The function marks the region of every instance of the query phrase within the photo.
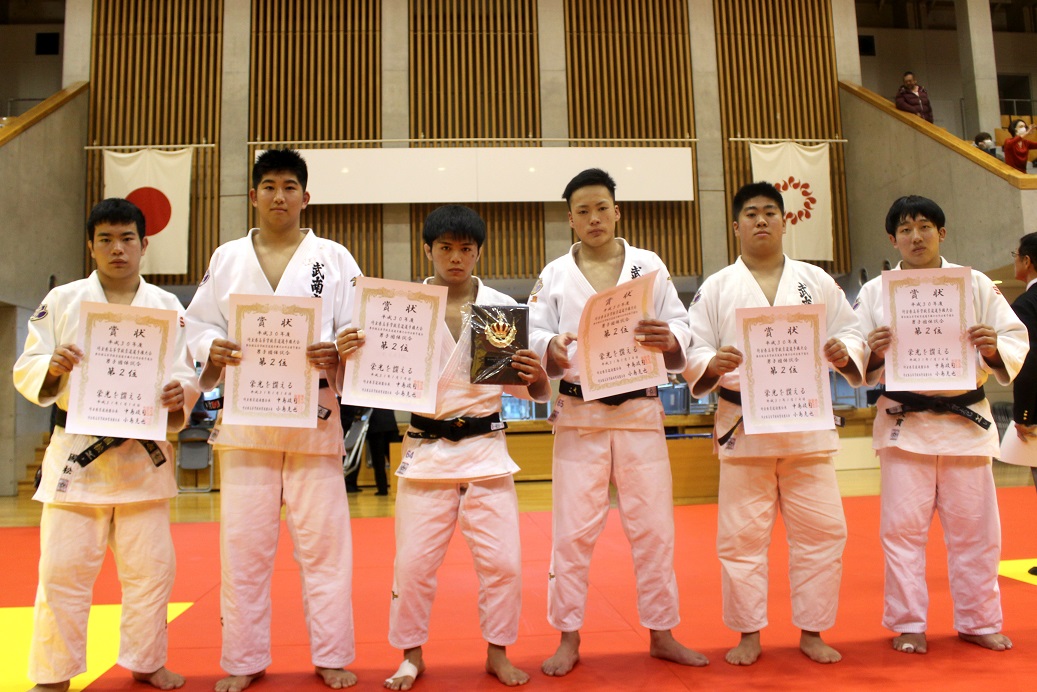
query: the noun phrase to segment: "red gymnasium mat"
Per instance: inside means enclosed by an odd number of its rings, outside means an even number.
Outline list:
[[[840,664],[824,666],[810,662],[797,650],[798,632],[791,626],[786,572],[787,548],[780,521],[771,548],[770,625],[763,632],[764,654],[756,665],[744,669],[725,664],[723,653],[738,640],[721,622],[719,566],[715,551],[716,505],[676,507],[678,546],[676,566],[681,593],[682,622],[674,633],[680,641],[710,656],[710,666],[694,670],[648,657],[648,633],[638,624],[629,548],[614,511],[594,553],[587,618],[582,634],[582,661],[568,677],[551,679],[538,672],[541,661],[553,652],[558,636],[546,622],[546,582],[550,545],[550,513],[523,513],[521,526],[524,563],[523,619],[518,642],[508,650],[514,663],[533,675],[527,689],[578,690],[792,689],[814,684],[841,690],[867,689],[904,690],[941,688],[945,691],[996,687],[1004,690],[1031,689],[1037,674],[1037,580],[1026,575],[1024,566],[1037,563],[1037,537],[1033,530],[1037,499],[1031,487],[999,490],[1006,560],[1021,560],[1014,571],[1021,579],[1001,577],[1006,632],[1015,642],[1014,650],[998,654],[959,641],[953,631],[946,573],[946,556],[939,527],[934,525],[929,547],[930,653],[924,656],[895,653],[880,622],[882,603],[882,559],[878,536],[878,497],[845,499],[849,529],[838,625],[824,635],[845,656]],[[219,676],[219,576],[218,527],[214,524],[178,524],[173,527],[178,553],[178,575],[172,601],[194,604],[170,624],[170,668],[189,676],[184,690],[211,690]],[[477,582],[466,545],[457,535],[439,575],[439,592],[432,616],[430,641],[424,649],[428,670],[415,685],[416,690],[500,690],[502,685],[482,670],[486,647],[479,633],[476,605]],[[355,562],[353,603],[356,621],[358,690],[376,690],[399,663],[400,655],[386,641],[393,554],[393,522],[389,518],[353,520]],[[273,586],[273,664],[265,679],[254,684],[256,690],[326,690],[311,670],[302,615],[298,576],[286,530],[282,533]],[[9,563],[0,575],[0,607],[32,605],[39,535],[37,529],[0,529]],[[141,690],[122,669],[114,666],[89,686],[89,690]],[[119,590],[110,557],[95,589],[95,604],[118,603]],[[3,637],[29,637],[26,632],[5,632]]]

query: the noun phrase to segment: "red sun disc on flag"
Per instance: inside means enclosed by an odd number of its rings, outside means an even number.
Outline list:
[[[167,196],[161,191],[152,187],[142,187],[136,189],[128,194],[125,198],[140,208],[145,218],[146,236],[154,236],[166,228],[171,218],[171,204]]]

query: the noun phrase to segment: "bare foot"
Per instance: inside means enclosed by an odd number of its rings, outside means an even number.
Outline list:
[[[549,676],[561,677],[571,672],[580,659],[579,654],[580,638],[579,631],[573,632],[562,632],[559,645],[555,653],[542,664],[541,669],[543,673]]]
[[[487,658],[485,666],[486,672],[496,676],[501,683],[508,686],[518,686],[526,684],[531,678],[528,674],[514,666],[507,657],[506,647],[489,644],[487,650]]]
[[[39,683],[29,690],[29,692],[64,692],[68,690],[70,686],[70,680],[57,683]]]
[[[905,653],[910,653],[923,654],[927,653],[927,642],[925,632],[921,633],[902,633],[893,638],[892,643],[893,648],[897,651]]]
[[[185,684],[185,680],[183,676],[170,671],[164,667],[162,667],[151,673],[132,672],[132,676],[134,680],[152,685],[154,687],[161,690],[169,690],[179,688]]]
[[[342,668],[328,668],[316,667],[315,671],[323,680],[325,685],[332,689],[342,689],[350,687],[357,683],[357,676],[353,673]]]
[[[754,664],[760,656],[762,651],[760,641],[760,631],[754,632],[742,633],[740,641],[738,645],[727,652],[725,659],[729,664],[736,665],[746,666]]]
[[[249,675],[232,675],[219,680],[214,687],[215,692],[240,692],[250,686],[251,683],[265,675],[265,670]]]
[[[404,659],[395,673],[384,681],[384,687],[391,690],[411,690],[416,680],[426,670],[421,646],[404,650]]]
[[[1009,638],[1001,633],[996,633],[980,635],[974,635],[959,633],[958,637],[964,641],[995,651],[1005,651],[1012,648],[1013,644]]]
[[[700,667],[708,665],[709,661],[707,657],[679,643],[673,636],[671,630],[650,630],[650,655],[655,658],[671,661],[683,665]]]
[[[841,654],[822,640],[820,633],[803,630],[801,631],[800,648],[803,653],[814,662],[826,664],[839,662],[842,658]]]

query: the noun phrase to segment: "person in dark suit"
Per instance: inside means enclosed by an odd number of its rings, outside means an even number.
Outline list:
[[[1012,308],[1028,330],[1030,350],[1014,383],[1013,398],[1013,418],[1018,436],[1035,447],[1033,456],[1037,457],[1037,347],[1037,282],[1037,233],[1030,233],[1021,237],[1018,250],[1013,252],[1015,278],[1026,283],[1026,290],[1012,303]],[[1035,485],[1037,487],[1037,465],[1031,468]],[[1037,575],[1037,566],[1030,568],[1029,573]]]

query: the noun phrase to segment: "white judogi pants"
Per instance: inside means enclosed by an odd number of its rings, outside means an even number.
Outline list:
[[[653,630],[669,630],[679,623],[679,597],[673,565],[674,535],[672,480],[665,438],[659,430],[645,430],[556,428],[553,463],[553,547],[548,589],[548,621],[561,632],[578,631],[583,625],[588,587],[588,574],[594,545],[605,525],[609,509],[609,483],[616,486],[621,523],[631,545],[637,588],[640,625]]]
[[[320,668],[341,668],[354,661],[355,647],[351,601],[352,551],[348,504],[339,456],[318,456],[259,450],[221,449],[221,611],[223,626],[221,667],[232,675],[251,675],[270,666],[270,595],[272,575],[279,534],[282,497],[286,508],[286,523],[293,542],[294,556],[300,566],[304,613],[311,646],[312,664]]]
[[[151,673],[165,665],[167,658],[167,605],[175,577],[175,554],[169,526],[169,504],[168,499],[108,506],[88,505],[44,504],[41,521],[41,553],[35,609],[34,634],[30,649],[28,677],[37,684],[61,683],[85,671],[87,627],[93,587],[108,547],[112,548],[122,589],[119,665],[133,672]]]
[[[830,456],[798,456],[773,458],[724,458],[720,465],[717,549],[722,571],[723,615],[725,624],[734,631],[745,633],[758,631],[767,625],[768,569],[768,550],[777,513],[780,507],[789,543],[789,572],[793,625],[803,630],[818,632],[831,628],[835,622],[842,568],[842,555],[846,539],[846,525],[833,462]]]
[[[501,646],[513,644],[517,639],[521,610],[521,554],[518,505],[513,479],[509,476],[466,483],[446,483],[401,479],[397,491],[395,519],[396,543],[393,592],[390,608],[389,642],[395,648],[410,649],[427,643],[430,613],[437,589],[436,572],[444,560],[454,529],[458,525],[471,551],[479,582],[478,606],[482,635],[487,642]]]
[[[881,466],[881,540],[885,557],[884,626],[898,633],[922,633],[926,631],[929,600],[925,576],[927,540],[934,512],[938,512],[947,550],[949,584],[954,606],[954,627],[958,632],[979,635],[1001,632],[1002,622],[998,577],[1001,542],[1000,522],[990,458],[979,456],[941,456],[921,455],[891,447],[878,450]]]

